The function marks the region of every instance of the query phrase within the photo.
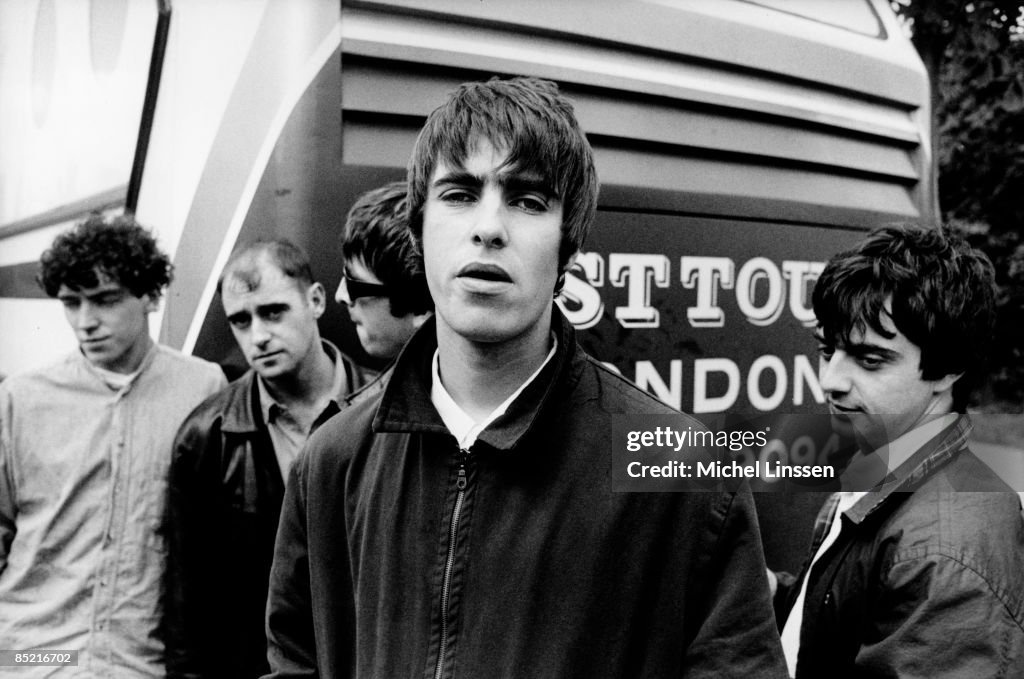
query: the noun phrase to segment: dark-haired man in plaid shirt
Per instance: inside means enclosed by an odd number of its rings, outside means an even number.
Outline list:
[[[966,398],[994,326],[994,274],[987,258],[957,237],[934,230],[887,228],[872,232],[861,244],[830,259],[813,292],[820,356],[819,375],[835,431],[855,439],[857,452],[845,467],[845,492],[835,493],[819,515],[809,561],[799,579],[780,578],[776,601],[788,665],[794,677],[1024,677],[1024,528],[1017,494],[966,446],[971,424],[965,412]]]

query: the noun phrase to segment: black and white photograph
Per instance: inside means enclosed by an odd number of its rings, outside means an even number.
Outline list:
[[[0,677],[36,679],[844,679],[1022,679],[1024,668],[1024,0],[0,0]]]

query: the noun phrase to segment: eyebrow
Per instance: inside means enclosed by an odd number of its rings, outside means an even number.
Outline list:
[[[539,177],[518,175],[512,175],[504,182],[504,186],[515,191],[524,191],[540,193],[548,198],[559,198],[553,187]]]
[[[836,342],[846,353],[856,357],[860,357],[869,354],[876,354],[886,360],[897,360],[902,354],[898,351],[884,347],[876,344],[863,342],[844,344],[840,342]],[[819,329],[814,332],[813,336],[816,341],[827,346],[834,344],[825,337],[823,332]]]
[[[259,305],[255,308],[255,312],[258,317],[263,317],[269,314],[283,312],[291,308],[291,305],[285,302],[278,302]],[[229,323],[234,323],[252,318],[249,310],[245,309],[226,316]]]
[[[515,191],[527,191],[539,193],[550,199],[560,197],[551,185],[533,173],[511,172],[499,172],[497,174],[497,183],[504,189],[509,189]],[[486,183],[486,177],[471,173],[463,169],[458,169],[444,174],[431,184],[436,188],[449,185],[479,188]]]
[[[843,347],[847,353],[856,356],[862,356],[868,354],[877,354],[887,359],[892,359],[897,358],[901,355],[900,352],[874,344],[868,343],[856,343]]]
[[[57,299],[61,301],[73,301],[81,299],[85,299],[91,301],[101,300],[109,297],[122,296],[128,292],[123,288],[117,287],[95,292],[90,294],[86,294],[80,291],[73,290],[67,293],[57,295]]]
[[[483,179],[477,175],[475,175],[464,170],[454,170],[441,176],[432,182],[432,186],[437,187],[448,185],[471,186],[479,186],[484,183]]]
[[[860,358],[865,356],[874,354],[886,361],[894,361],[899,359],[902,354],[898,351],[875,344],[869,343],[860,342],[844,344],[842,343],[837,343],[840,349],[849,355],[855,358]],[[816,335],[816,339],[823,344],[829,345],[830,343],[825,340],[823,336]]]
[[[257,306],[256,311],[259,316],[264,316],[270,313],[276,313],[286,311],[291,308],[291,305],[285,302],[275,302]]]

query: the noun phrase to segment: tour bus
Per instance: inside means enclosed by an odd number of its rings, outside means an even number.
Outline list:
[[[310,250],[318,276],[331,291],[339,279],[337,236],[348,207],[357,194],[403,175],[414,138],[426,115],[460,82],[526,73],[556,80],[570,97],[595,149],[602,190],[596,226],[559,300],[589,351],[673,406],[698,414],[725,411],[804,411],[823,399],[815,377],[808,292],[825,258],[869,227],[888,222],[932,220],[927,80],[921,64],[884,0],[652,0],[479,2],[475,0],[195,0],[69,3],[42,0],[1,5],[0,125],[0,374],[48,362],[74,344],[56,305],[46,303],[34,280],[36,258],[57,232],[92,210],[125,210],[133,171],[140,176],[129,206],[173,254],[177,276],[156,327],[162,341],[231,366],[239,360],[213,291],[219,270],[237,242],[283,234]],[[358,345],[343,309],[334,306],[324,320],[325,333],[358,356]],[[156,105],[144,112],[148,82]]]
[[[558,300],[588,351],[675,408],[694,413],[812,413],[824,401],[816,374],[809,291],[828,256],[880,223],[935,222],[926,71],[885,0],[357,0],[95,0],[89,3],[25,0],[0,7],[0,375],[46,364],[75,346],[58,304],[46,299],[34,280],[38,257],[56,234],[92,211],[134,212],[173,256],[175,280],[153,320],[153,333],[170,346],[220,362],[231,376],[243,368],[215,293],[217,276],[236,244],[262,237],[286,236],[309,250],[316,275],[332,293],[340,278],[338,234],[348,208],[359,193],[403,176],[415,137],[426,116],[461,82],[524,74],[553,79],[572,100],[595,151],[602,188],[595,227]],[[368,362],[343,309],[332,303],[321,327],[345,351]]]

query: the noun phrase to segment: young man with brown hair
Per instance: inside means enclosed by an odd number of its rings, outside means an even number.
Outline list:
[[[433,306],[423,270],[422,258],[408,226],[406,182],[392,182],[361,195],[349,210],[341,239],[344,271],[335,296],[336,301],[345,305],[364,350],[375,358],[394,359],[413,333],[431,316]]]
[[[159,250],[154,238],[131,218],[94,216],[59,236],[41,258],[40,282],[49,296],[59,299],[80,348],[61,362],[36,372],[8,377],[0,387],[0,644],[11,650],[43,649],[80,651],[74,677],[163,677],[162,646],[158,638],[160,580],[164,570],[165,548],[159,536],[174,434],[190,410],[226,383],[218,366],[156,344],[149,335],[148,314],[156,310],[162,290],[171,282],[171,260]],[[5,676],[66,676],[67,668],[43,667],[4,668]]]
[[[356,404],[315,434],[290,479],[275,551],[268,619],[272,677],[622,677],[781,677],[784,671],[750,493],[613,493],[611,486],[611,420],[615,414],[673,414],[670,409],[585,354],[553,300],[595,217],[598,187],[591,149],[568,102],[552,82],[518,78],[463,85],[427,119],[409,166],[409,211],[412,230],[420,244],[436,315],[408,342],[384,390]]]
[[[832,496],[819,515],[808,563],[799,579],[783,578],[777,597],[783,644],[791,673],[798,679],[825,677],[1024,677],[1024,528],[1017,494],[968,448],[971,420],[965,413],[970,382],[976,379],[993,331],[995,287],[991,262],[959,237],[936,230],[894,227],[874,231],[856,246],[831,258],[818,280],[812,296],[820,348],[819,372],[834,428],[858,443],[843,475],[853,487]]]

